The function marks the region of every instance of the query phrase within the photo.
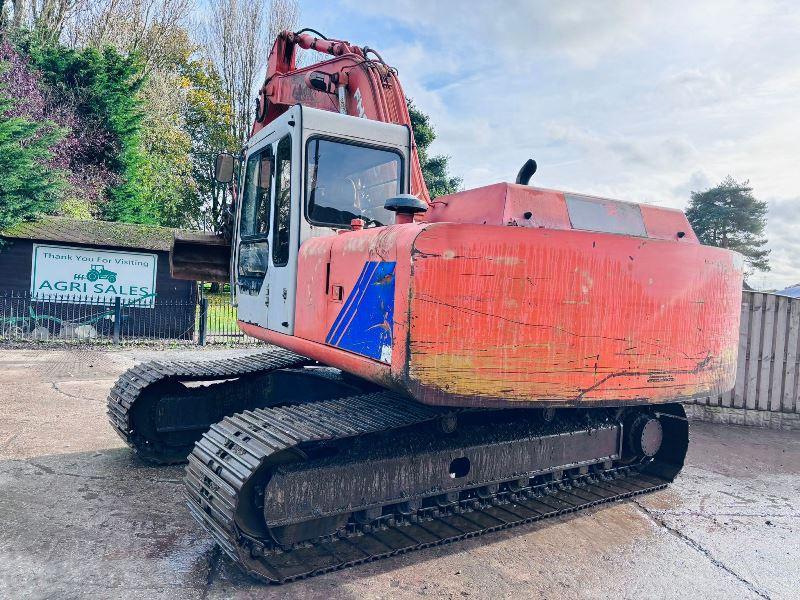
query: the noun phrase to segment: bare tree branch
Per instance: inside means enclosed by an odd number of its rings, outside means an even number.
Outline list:
[[[8,5],[12,6],[11,25],[15,28],[24,28],[36,30],[39,34],[49,39],[59,39],[67,20],[80,6],[89,2],[91,0],[11,0],[10,3],[4,0],[0,0],[0,25],[8,25]]]
[[[125,54],[136,53],[142,59],[148,73],[165,65],[173,63],[176,57],[172,55],[173,48],[186,46],[175,43],[177,38],[186,36],[185,25],[194,4],[190,0],[89,0],[79,9],[74,11],[65,28],[62,41],[74,47],[111,45]],[[42,0],[54,2],[66,0]]]
[[[263,79],[268,53],[278,33],[283,30],[294,30],[297,26],[299,11],[297,0],[272,0],[266,7],[263,0],[210,0],[209,17],[202,29],[203,47],[219,72],[223,82],[224,90],[231,99],[231,109],[234,116],[231,134],[243,143],[249,134],[254,117],[254,102]]]

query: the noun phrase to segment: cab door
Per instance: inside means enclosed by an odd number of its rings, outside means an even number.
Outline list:
[[[268,138],[266,143],[259,144],[248,153],[243,170],[241,190],[237,215],[237,238],[236,251],[232,259],[235,267],[232,271],[233,282],[237,303],[237,315],[239,320],[263,327],[267,326],[267,313],[268,291],[266,281],[269,265],[269,258],[272,194],[272,166],[274,162],[274,154],[272,142]]]
[[[282,130],[278,129],[277,133],[279,137],[274,146],[274,168],[272,221],[270,238],[271,242],[267,283],[269,296],[268,307],[268,329],[293,336],[294,330],[295,304],[298,251],[299,247],[300,145],[293,140],[296,129],[292,118]]]

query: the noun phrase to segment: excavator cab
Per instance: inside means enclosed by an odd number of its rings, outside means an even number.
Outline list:
[[[409,128],[296,105],[252,137],[245,149],[235,216],[230,274],[239,320],[287,335],[294,335],[294,325],[298,254],[301,244],[310,238],[336,235],[338,231],[351,229],[353,219],[362,219],[364,228],[393,224],[395,216],[384,206],[387,200],[408,191],[411,136]]]

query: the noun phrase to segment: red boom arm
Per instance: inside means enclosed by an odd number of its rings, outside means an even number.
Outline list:
[[[294,104],[298,104],[384,122],[411,126],[406,100],[395,69],[387,66],[375,50],[355,46],[346,41],[318,38],[304,32],[294,33],[285,30],[277,38],[269,56],[266,80],[259,93],[256,116],[251,135],[257,132]],[[428,202],[430,198],[424,181],[416,147],[412,138],[411,193]],[[332,59],[298,69],[295,60],[297,46],[304,49],[311,49],[332,55]]]

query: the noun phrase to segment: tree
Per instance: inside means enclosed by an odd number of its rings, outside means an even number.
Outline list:
[[[24,29],[32,31],[44,41],[53,42],[57,41],[61,35],[67,22],[79,11],[89,4],[91,0],[0,0],[0,28],[6,28],[10,25],[19,30]]]
[[[428,149],[430,145],[436,138],[435,132],[430,122],[429,116],[417,109],[411,100],[407,101],[414,139],[425,182],[432,198],[453,193],[460,189],[462,182],[462,178],[449,175],[449,157],[444,155],[428,156]]]
[[[78,158],[84,163],[92,165],[111,174],[104,196],[95,209],[98,215],[106,219],[140,223],[158,223],[160,212],[157,200],[147,196],[143,180],[145,157],[142,145],[141,132],[144,115],[140,91],[144,83],[143,67],[136,56],[123,56],[109,45],[101,51],[93,48],[71,50],[59,45],[37,45],[33,43],[27,48],[33,64],[41,72],[42,80],[48,87],[51,106],[70,105],[74,111],[80,127],[79,136],[89,138]]]
[[[298,0],[270,0],[267,24],[267,41],[271,48],[272,45],[282,31],[296,31],[300,14]],[[265,63],[267,57],[263,57]]]
[[[141,196],[152,205],[151,213],[158,224],[163,226],[182,227],[191,225],[193,215],[200,211],[197,202],[197,187],[192,175],[192,163],[190,155],[192,138],[184,120],[187,93],[185,79],[176,71],[153,72],[142,91],[143,118],[140,136],[142,157],[139,176],[142,185]]]
[[[11,8],[9,0],[0,0],[0,30],[4,31],[8,29],[10,25],[11,19],[10,12],[11,14]]]
[[[36,123],[19,116],[8,116],[14,104],[0,88],[0,183],[0,230],[4,230],[21,221],[34,218],[36,214],[50,212],[55,208],[60,191],[65,187],[63,173],[50,167],[47,162],[52,158],[51,148],[65,133],[51,122]]]
[[[702,243],[736,251],[744,255],[749,272],[770,270],[768,259],[770,251],[764,248],[767,243],[764,233],[768,208],[766,201],[756,200],[748,181],[737,182],[729,175],[717,186],[701,192],[692,192],[686,215],[699,239]]]
[[[7,66],[0,75],[0,85],[5,87],[15,102],[5,115],[20,117],[32,122],[42,123],[50,121],[65,132],[50,148],[51,157],[46,161],[50,168],[64,172],[67,184],[60,195],[56,212],[70,216],[89,218],[112,178],[112,174],[101,165],[88,161],[87,157],[93,155],[93,149],[103,144],[103,135],[94,130],[89,130],[76,114],[70,101],[57,101],[43,80],[42,73],[36,69],[28,57],[22,54],[7,40],[0,39],[0,61]]]
[[[188,86],[183,69],[197,49],[184,26],[191,4],[188,0],[99,0],[92,3],[74,19],[68,36],[76,45],[99,49],[109,45],[128,58],[135,58],[141,69],[141,85],[136,96],[141,116],[137,137],[131,139],[139,145],[128,156],[137,166],[135,178],[128,178],[119,188],[110,190],[111,201],[104,212],[106,218],[181,227],[197,224],[201,208],[191,157],[192,133],[185,123]]]
[[[64,28],[63,42],[71,48],[84,48],[89,47],[100,49],[108,45],[112,46],[121,54],[127,56],[136,55],[142,65],[144,74],[149,75],[157,68],[172,70],[175,64],[182,61],[186,35],[185,26],[193,4],[190,0],[57,0],[61,2],[78,2],[78,6],[72,10]],[[51,3],[56,0],[37,0]]]
[[[209,18],[203,32],[205,47],[219,74],[225,95],[229,98],[233,118],[231,122],[231,135],[238,140],[240,145],[247,139],[254,119],[254,101],[263,78],[263,69],[268,57],[268,52],[279,31],[296,29],[299,12],[296,0],[270,0],[266,14],[263,0],[209,0]]]
[[[185,125],[191,137],[191,149],[192,173],[197,192],[197,209],[194,213],[195,217],[194,227],[221,233],[225,224],[226,186],[216,185],[213,178],[214,158],[219,151],[238,152],[240,142],[231,133],[233,116],[230,99],[224,92],[223,84],[213,63],[206,59],[198,59],[187,62],[183,69],[183,75],[188,89],[185,119]]]
[[[13,64],[13,97],[22,96],[19,115],[35,122],[50,118],[70,129],[70,135],[55,146],[51,166],[67,168],[69,184],[56,211],[70,216],[178,226],[207,227],[218,231],[223,215],[221,192],[211,185],[210,173],[214,151],[234,149],[229,132],[232,127],[229,97],[220,93],[219,78],[209,71],[201,82],[192,80],[202,69],[190,67],[198,50],[184,26],[191,4],[190,0],[15,0],[11,10],[3,10],[4,0],[0,0],[0,17],[21,19],[12,33],[20,52],[5,41],[0,48],[0,62],[8,57]],[[48,37],[38,29],[49,18],[55,29]],[[214,90],[209,95],[200,88],[208,84]]]
[[[207,52],[219,71],[226,96],[230,99],[232,112],[234,117],[231,123],[231,133],[240,143],[244,143],[250,130],[253,118],[252,95],[256,84],[259,62],[266,50],[266,36],[263,4],[257,0],[210,0],[210,19],[205,27],[204,34]]]

